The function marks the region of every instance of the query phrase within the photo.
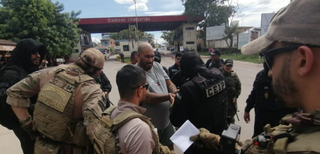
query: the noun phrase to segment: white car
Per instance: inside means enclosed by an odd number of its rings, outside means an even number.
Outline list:
[[[56,58],[57,65],[64,64],[65,63],[65,59],[63,58]]]

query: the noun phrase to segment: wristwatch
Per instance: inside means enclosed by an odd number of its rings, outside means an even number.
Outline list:
[[[23,120],[19,120],[19,122],[22,126],[23,125],[27,123],[32,120],[32,117],[30,115],[27,119]]]

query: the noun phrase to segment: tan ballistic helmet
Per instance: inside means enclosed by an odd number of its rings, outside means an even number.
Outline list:
[[[88,48],[90,49],[86,49],[81,55],[80,58],[86,63],[97,68],[98,68],[102,69],[104,65],[105,59],[104,60],[104,56],[99,50],[92,48]]]

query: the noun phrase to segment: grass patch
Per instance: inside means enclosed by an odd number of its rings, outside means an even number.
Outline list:
[[[255,63],[263,63],[263,61],[260,57],[260,60],[258,55],[253,55],[247,56],[240,53],[233,53],[231,54],[222,54],[221,57],[222,58],[225,60],[226,59],[231,59],[241,61],[243,61]],[[210,56],[208,52],[199,52],[200,55],[205,56]]]
[[[256,63],[263,63],[263,61],[260,57],[260,60],[258,55],[253,55],[247,56],[240,53],[231,53],[233,54],[221,55],[221,58],[226,59],[231,59],[236,60],[249,62]]]
[[[125,63],[131,63],[130,60],[130,58],[129,57],[125,57],[124,59]],[[117,59],[120,63],[121,61],[121,59],[117,57]]]

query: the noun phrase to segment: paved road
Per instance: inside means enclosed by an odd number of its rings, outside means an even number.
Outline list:
[[[254,114],[255,113],[251,112],[251,117],[252,121],[247,125],[243,120],[243,111],[245,106],[245,102],[247,97],[251,90],[254,79],[256,75],[262,68],[262,64],[254,64],[245,62],[235,61],[234,64],[234,70],[238,75],[241,81],[242,85],[242,92],[238,100],[239,111],[238,113],[240,120],[235,122],[242,127],[241,135],[241,139],[244,140],[250,138],[252,135]],[[0,126],[0,154],[22,154],[22,153],[18,139],[15,136],[12,131],[6,129]],[[112,86],[112,90],[110,94],[110,98],[113,103],[117,104],[118,100],[119,100],[119,96],[115,79],[117,71],[126,64],[117,61],[112,57],[106,61],[104,70],[103,70],[108,77],[111,82]],[[161,65],[168,67],[174,64],[174,59],[166,51],[162,59]],[[209,58],[203,57],[204,63]],[[176,150],[177,154],[182,153],[178,151],[180,150]]]

